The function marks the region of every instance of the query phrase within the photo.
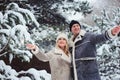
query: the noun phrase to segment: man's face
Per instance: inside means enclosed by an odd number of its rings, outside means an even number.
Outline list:
[[[73,24],[71,30],[71,31],[73,34],[74,35],[78,35],[80,31],[80,25],[78,24]]]

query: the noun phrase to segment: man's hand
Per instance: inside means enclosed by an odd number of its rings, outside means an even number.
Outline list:
[[[112,32],[112,35],[118,35],[120,32],[120,25],[119,25],[115,27],[114,27],[111,32]]]

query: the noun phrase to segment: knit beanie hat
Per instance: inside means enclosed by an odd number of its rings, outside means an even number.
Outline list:
[[[59,39],[60,38],[65,38],[68,43],[68,38],[66,34],[65,33],[61,33],[57,36],[56,43]]]
[[[70,31],[71,31],[72,26],[75,24],[79,24],[81,29],[81,26],[79,22],[75,20],[72,20],[69,25]]]

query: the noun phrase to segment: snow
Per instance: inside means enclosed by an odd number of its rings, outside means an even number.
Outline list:
[[[18,11],[23,12],[21,13],[29,14],[30,19],[33,21],[35,22],[33,23],[35,23],[37,27],[39,27],[39,23],[37,21],[35,17],[32,13],[31,11],[30,13],[30,11],[26,9],[18,8]]]
[[[106,50],[108,54],[109,52],[111,54],[109,50],[110,48],[111,47],[107,44],[104,44],[98,48],[97,51],[97,55],[101,55],[105,54],[104,50]]]
[[[0,23],[2,23],[3,17],[3,15],[1,11],[0,12]]]
[[[44,70],[37,70],[33,68],[32,68],[27,71],[23,71],[17,72],[9,66],[4,63],[4,61],[0,60],[0,72],[3,74],[0,74],[0,80],[5,80],[9,79],[10,80],[44,80],[42,79],[47,80],[51,80],[51,75]],[[30,75],[27,75],[28,74]],[[23,75],[25,76],[22,76]]]
[[[44,70],[39,71],[33,68],[32,68],[27,71],[23,71],[19,72],[19,74],[22,73],[28,73],[33,74],[33,75],[35,78],[35,80],[38,80],[40,77],[41,76],[45,78],[45,80],[51,80],[51,75],[49,74]]]
[[[91,5],[95,4],[97,0],[74,0],[75,2],[84,1],[88,1]]]
[[[0,33],[5,33],[3,34],[9,35],[10,34],[10,30],[8,29],[0,29]]]
[[[11,36],[11,41],[9,45],[11,51],[9,54],[10,57],[9,60],[11,63],[15,55],[17,55],[17,57],[22,57],[23,59],[23,61],[27,61],[30,62],[30,60],[33,56],[33,55],[30,51],[25,48],[25,44],[30,43],[34,44],[38,42],[38,45],[43,40],[47,39],[48,40],[55,40],[55,38],[59,32],[53,30],[55,29],[44,26],[40,27],[39,23],[36,21],[35,17],[29,10],[25,9],[19,8],[19,6],[15,4],[16,5],[16,9],[18,12],[16,12],[12,10],[6,11],[5,15],[3,15],[0,11],[0,22],[2,23],[6,23],[8,18],[8,15],[11,14],[16,15],[21,23],[16,25],[14,18],[11,19],[13,23],[14,26],[7,26],[7,29],[0,29],[0,33],[4,33],[3,34],[0,38],[2,44],[0,44],[0,48],[3,47],[1,46],[7,42],[6,34],[7,36]],[[98,47],[97,51],[98,53],[98,59],[102,60],[100,66],[100,70],[103,71],[103,73],[101,73],[101,76],[102,80],[120,80],[120,70],[119,65],[120,67],[119,63],[118,65],[119,61],[120,60],[115,58],[119,56],[120,48],[116,46],[119,46],[120,44],[120,40],[119,38],[115,38],[111,43],[111,41],[99,46]],[[0,79],[5,80],[5,79],[18,80],[33,80],[30,78],[34,78],[34,80],[43,80],[43,79],[47,80],[51,80],[51,74],[48,73],[44,70],[37,70],[33,68],[31,68],[27,71],[22,71],[18,72],[13,69],[9,66],[4,63],[5,62],[1,60],[0,63],[0,72],[3,72],[3,74],[0,74]],[[81,20],[85,18],[81,13],[76,12],[72,9],[69,10],[64,12],[62,9],[62,7],[66,7],[71,6],[73,7],[72,3],[68,3],[65,1],[64,1],[62,6],[60,3],[59,7],[59,11],[56,13],[60,13],[63,17],[65,17],[67,22],[73,19],[77,20]],[[28,20],[26,21],[23,16],[19,12],[21,12],[29,15],[32,21],[37,25],[38,29],[35,28],[30,31],[34,32],[30,34],[28,31],[28,26],[25,26],[26,23],[30,21]],[[102,31],[99,27],[95,26],[94,30],[92,27],[86,28],[86,30],[89,30],[94,31],[97,33],[101,33]],[[115,21],[110,21],[111,24],[117,24],[114,22],[119,21],[116,23],[119,23],[120,18],[118,17],[120,14],[117,14],[114,20]],[[96,0],[86,0],[88,1],[92,4],[96,3]],[[106,30],[111,27],[105,27],[105,26],[102,28]],[[77,4],[75,3],[74,6],[74,7],[79,8]],[[105,61],[111,57],[111,60],[107,62]],[[103,22],[106,24],[108,24],[107,20]],[[76,3],[82,0],[75,0]],[[47,47],[52,48],[53,47],[50,43],[50,47],[48,46]],[[21,74],[25,76],[18,77],[18,75],[20,76]],[[26,76],[25,74],[30,74],[30,76]],[[109,19],[108,15],[107,17],[106,15],[106,19]],[[58,4],[56,4],[52,6],[54,7]],[[44,45],[40,45],[41,48]],[[110,51],[112,51],[111,48],[113,49],[113,52]],[[107,70],[105,73],[104,72],[106,70]],[[10,6],[6,7],[9,8],[9,7]],[[45,44],[49,45],[47,43]],[[99,56],[103,56],[101,57],[99,57]],[[109,24],[108,26],[110,26]],[[68,34],[67,32],[66,34]],[[43,27],[45,28],[42,28]],[[113,48],[114,47],[116,48]]]
[[[25,19],[23,17],[20,13],[16,12],[14,12],[11,10],[8,11],[7,10],[4,16],[4,19],[7,20],[8,20],[9,17],[7,17],[11,14],[12,15],[17,15],[18,19],[21,23],[23,25],[27,24],[26,23]],[[17,24],[15,22],[12,24]]]
[[[75,20],[80,20],[84,18],[85,17],[81,14],[83,13],[78,13],[77,11],[77,13],[72,9],[68,10],[70,11],[65,11],[61,8],[66,7],[67,9],[68,5],[70,7],[71,5],[71,7],[75,6],[73,7],[79,8],[79,4],[73,3],[69,3],[65,1],[62,1],[64,2],[60,5],[59,5],[58,12],[56,12],[60,14],[67,19],[66,20],[66,21],[70,21],[74,19]],[[54,7],[59,4],[55,4],[52,6]],[[75,5],[73,5],[73,4],[74,4]]]

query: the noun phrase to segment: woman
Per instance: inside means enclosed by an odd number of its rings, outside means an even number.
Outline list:
[[[63,33],[62,33],[60,34],[59,34],[56,40],[56,44],[55,48],[47,53],[44,53],[40,52],[39,48],[35,45],[29,44],[26,45],[27,48],[31,50],[34,55],[40,60],[45,62],[48,61],[49,61],[50,66],[51,70],[51,72],[52,80],[71,80],[70,77],[71,76],[70,73],[71,75],[70,70],[71,60],[71,56],[68,50],[68,40],[67,36]]]

